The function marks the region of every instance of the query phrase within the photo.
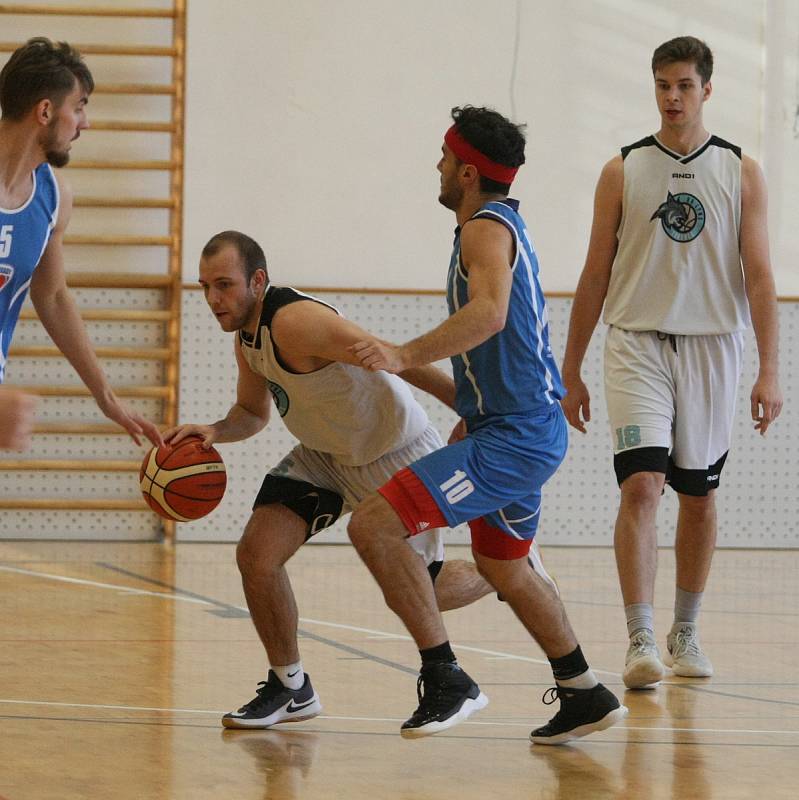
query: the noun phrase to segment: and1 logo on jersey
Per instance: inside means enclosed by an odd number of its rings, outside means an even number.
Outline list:
[[[0,291],[2,291],[7,284],[12,280],[14,273],[14,267],[8,264],[0,264]]]
[[[284,417],[289,409],[289,399],[285,390],[279,385],[270,380],[267,379],[267,383],[280,416]]]
[[[691,241],[699,235],[704,227],[706,217],[703,205],[695,196],[687,193],[681,193],[673,194],[668,191],[666,202],[662,203],[650,218],[650,222],[659,218],[662,224],[663,229],[670,238],[678,242],[686,242]]]

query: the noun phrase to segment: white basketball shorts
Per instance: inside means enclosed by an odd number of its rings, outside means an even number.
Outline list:
[[[619,485],[632,474],[643,471],[665,472],[668,483],[679,493],[702,496],[716,487],[730,446],[737,390],[742,364],[743,336],[741,332],[716,335],[677,335],[651,331],[629,331],[610,326],[605,343],[605,389],[614,450],[614,465]]]

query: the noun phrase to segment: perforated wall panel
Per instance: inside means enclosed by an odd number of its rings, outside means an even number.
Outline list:
[[[778,423],[762,438],[753,431],[749,413],[749,393],[755,376],[757,360],[753,337],[748,335],[744,370],[740,387],[733,443],[719,493],[719,545],[739,547],[799,547],[799,532],[795,458],[792,446],[797,434],[797,419],[790,400],[797,395],[796,347],[799,340],[799,303],[780,303],[782,354],[781,359],[783,388],[788,402]],[[540,535],[541,542],[575,545],[610,545],[619,496],[612,470],[612,454],[602,387],[602,349],[604,330],[597,329],[586,357],[583,376],[592,394],[592,422],[586,436],[573,432],[566,462],[545,489]],[[181,421],[210,423],[223,416],[234,401],[236,380],[232,336],[221,333],[210,315],[200,292],[184,292],[182,372],[181,376]],[[180,540],[226,540],[238,538],[249,515],[252,501],[265,473],[294,443],[277,416],[262,433],[248,442],[220,446],[229,469],[229,487],[221,505],[207,519],[177,526]],[[446,316],[442,296],[367,295],[345,292],[332,292],[318,295],[366,328],[391,341],[405,341],[433,327]],[[559,363],[565,345],[571,300],[550,299],[552,341]],[[676,497],[667,489],[659,515],[660,543],[671,544],[676,520]],[[456,417],[433,399],[417,392],[419,399],[445,438]],[[341,523],[321,537],[327,541],[345,540],[346,534]],[[452,533],[453,541],[466,541],[466,530]]]

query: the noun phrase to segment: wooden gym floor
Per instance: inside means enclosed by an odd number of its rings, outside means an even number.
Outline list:
[[[243,606],[232,545],[179,545],[173,556],[156,545],[0,541],[0,721],[0,797],[4,800],[151,800],[369,798],[415,800],[451,798],[597,798],[708,800],[796,798],[799,780],[799,551],[719,551],[702,618],[703,641],[718,670],[714,679],[702,681],[670,677],[654,691],[624,692],[619,678],[626,646],[612,550],[543,547],[548,568],[557,577],[582,646],[599,677],[622,696],[631,713],[623,725],[560,749],[531,746],[526,736],[554,710],[540,702],[552,679],[546,662],[504,605],[492,596],[445,617],[460,661],[491,698],[489,707],[450,733],[418,741],[403,741],[397,728],[415,707],[416,652],[349,546],[306,546],[290,566],[300,606],[303,660],[324,705],[323,715],[307,722],[260,732],[222,731],[219,715],[248,701],[265,675],[264,657]],[[673,553],[661,551],[656,620],[661,644],[671,617]],[[450,548],[450,557],[469,557],[466,548]]]

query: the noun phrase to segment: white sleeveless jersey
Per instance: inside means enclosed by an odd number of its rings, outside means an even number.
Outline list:
[[[652,135],[622,149],[624,180],[622,215],[617,237],[619,245],[612,269],[604,311],[604,322],[626,330],[695,335],[731,333],[745,329],[749,323],[749,309],[745,292],[739,245],[741,210],[741,149],[713,135],[695,151],[685,156],[671,151]]]
[[[241,330],[239,335],[243,357],[254,372],[265,377],[279,413],[290,432],[307,448],[332,455],[341,465],[356,466],[367,464],[390,452],[406,446],[424,432],[429,423],[426,413],[416,401],[405,381],[398,377],[384,372],[370,372],[352,365],[334,362],[311,373],[293,373],[281,363],[270,336],[270,324],[275,313],[284,306],[297,301],[322,302],[290,288],[269,286],[266,292],[258,331],[254,341]]]

